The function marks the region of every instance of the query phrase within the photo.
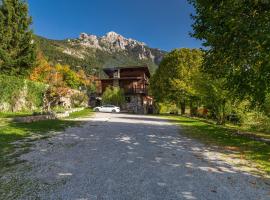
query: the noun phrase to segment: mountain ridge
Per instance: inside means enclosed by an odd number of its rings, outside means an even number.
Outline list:
[[[98,36],[85,33],[81,33],[78,38],[59,40],[48,39],[40,36],[35,36],[40,49],[50,62],[57,63],[68,64],[72,67],[75,68],[79,66],[90,72],[92,69],[116,66],[148,65],[151,72],[155,71],[164,56],[168,52],[155,48],[148,47],[145,43],[129,38],[127,38],[115,32],[111,31],[103,36]]]

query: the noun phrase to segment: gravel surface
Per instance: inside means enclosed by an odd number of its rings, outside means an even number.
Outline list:
[[[35,142],[30,152],[20,157],[26,162],[16,167],[12,172],[6,173],[0,177],[0,199],[40,199],[44,200],[55,199],[102,200],[178,200],[182,199],[189,200],[270,200],[270,187],[269,180],[261,178],[235,166],[230,162],[226,162],[220,153],[195,141],[182,136],[178,127],[161,118],[150,116],[119,114],[110,114],[98,113],[92,118],[84,119],[85,123],[82,127],[70,128],[63,133],[48,139]]]

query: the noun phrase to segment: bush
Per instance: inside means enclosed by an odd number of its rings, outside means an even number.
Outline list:
[[[266,132],[269,133],[270,131],[270,118],[263,113],[258,111],[252,111],[248,113],[247,113],[244,119],[243,120],[243,126],[248,128],[249,129],[256,131]]]
[[[105,91],[102,96],[102,103],[105,104],[111,104],[119,106],[123,106],[122,105],[125,101],[124,91],[118,87],[107,87]]]
[[[23,79],[23,78],[4,75],[0,75],[0,110],[5,111],[13,111],[28,110],[32,110],[41,107],[43,102],[43,95],[46,89],[46,85],[39,83]]]
[[[87,105],[88,104],[87,100],[88,102],[88,96],[86,94],[79,92],[81,93],[76,93],[71,96],[71,101],[72,107],[83,107]]]
[[[28,102],[34,106],[32,107],[42,107],[43,103],[43,96],[46,89],[47,88],[46,85],[37,82],[27,81],[27,102]]]
[[[165,103],[159,103],[158,106],[159,113],[164,114],[162,113],[166,114],[164,113],[173,114],[178,114],[178,109],[176,105],[175,104]]]

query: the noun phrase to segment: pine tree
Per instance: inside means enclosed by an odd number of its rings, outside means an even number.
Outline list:
[[[33,34],[30,28],[32,21],[28,14],[28,6],[24,1],[20,0],[2,0],[0,4],[0,72],[5,74],[14,75],[20,75],[27,76],[35,64],[36,58],[36,46],[33,39]]]

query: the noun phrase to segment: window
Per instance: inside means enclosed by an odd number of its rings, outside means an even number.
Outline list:
[[[120,78],[120,70],[115,70],[113,74],[113,78]]]
[[[125,99],[126,103],[130,103],[131,102],[131,98],[129,97],[125,97]]]

